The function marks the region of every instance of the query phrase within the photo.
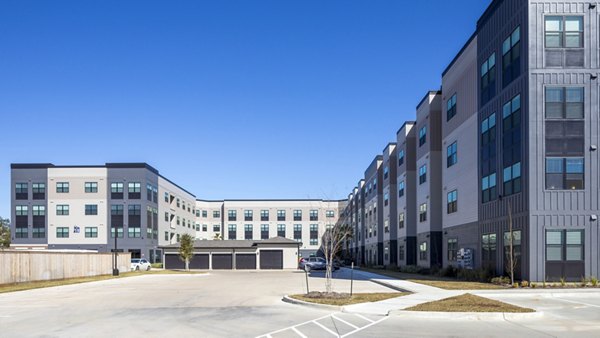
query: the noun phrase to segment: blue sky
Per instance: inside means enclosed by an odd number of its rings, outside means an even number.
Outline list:
[[[475,29],[476,21],[488,5],[489,0],[371,1],[66,1],[4,1],[0,3],[0,123],[3,132],[0,141],[0,216],[10,216],[10,163],[47,162],[58,164],[101,164],[107,162],[148,162],[164,175],[202,198],[345,198],[371,161],[392,140],[403,121],[414,119],[415,107],[427,90],[440,88],[441,73]]]

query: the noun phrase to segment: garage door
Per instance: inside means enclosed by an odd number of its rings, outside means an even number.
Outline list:
[[[175,254],[166,254],[165,257],[164,268],[167,269],[185,269],[185,264],[184,262],[180,260],[179,255]]]
[[[237,254],[236,257],[236,269],[256,269],[256,254]]]
[[[283,269],[283,250],[260,250],[260,269]]]
[[[207,254],[194,254],[193,258],[190,262],[190,269],[209,269],[209,255]]]
[[[232,255],[230,254],[213,254],[212,257],[212,269],[232,269]]]

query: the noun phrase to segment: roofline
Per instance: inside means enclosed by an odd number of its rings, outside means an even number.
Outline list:
[[[202,199],[196,198],[196,201],[205,202],[224,202],[224,200],[214,200]]]
[[[294,201],[303,202],[341,202],[346,200],[344,199],[224,199],[223,202],[279,202],[283,201],[296,202]]]
[[[442,91],[440,90],[429,90],[421,100],[416,107],[418,109],[425,101],[431,94],[437,95],[437,94],[441,95],[442,93]]]
[[[403,128],[404,130],[407,124],[411,124],[415,125],[416,123],[416,121],[405,121],[402,125],[398,130],[396,133],[397,136]]]
[[[477,21],[476,28],[476,32],[478,32],[480,28],[480,26],[484,24],[495,11],[499,6],[501,4],[505,1],[503,0],[492,0],[491,2]]]
[[[390,142],[383,148],[382,152],[386,152],[384,151],[389,148],[392,145],[397,146],[397,143],[395,142]]]
[[[443,78],[446,74],[455,63],[460,57],[477,35],[477,31],[474,31],[467,41],[462,47],[442,73]]]
[[[192,193],[175,183],[169,179],[160,174],[158,174],[159,177],[174,185],[175,186],[180,189],[192,196],[195,200],[196,198],[196,196]]]

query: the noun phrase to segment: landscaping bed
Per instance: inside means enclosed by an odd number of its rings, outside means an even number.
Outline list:
[[[355,293],[351,296],[347,293],[340,293],[332,292],[334,293],[317,292],[313,291],[308,294],[303,294],[291,295],[288,297],[301,301],[319,304],[341,306],[369,302],[374,302],[388,299],[403,296],[409,294],[405,292],[381,293]]]
[[[406,309],[404,310],[411,311],[444,312],[497,312],[520,313],[526,313],[535,312],[535,310],[521,307],[490,299],[469,294],[457,296],[440,300],[421,304]]]

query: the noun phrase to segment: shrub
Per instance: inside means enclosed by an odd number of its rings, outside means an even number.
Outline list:
[[[566,281],[564,277],[561,277],[560,280],[560,285],[561,287],[565,287],[566,285]]]
[[[498,276],[500,277],[495,277],[491,279],[491,283],[499,285],[506,285],[510,284],[510,280],[508,277],[504,276]]]
[[[404,266],[400,268],[400,272],[406,273],[410,273],[413,274],[418,273],[420,269],[418,266],[412,265],[407,265],[409,266]]]
[[[582,277],[580,284],[581,287],[586,287],[587,285],[587,281],[585,277]]]
[[[590,279],[590,282],[593,287],[596,287],[598,284],[598,278],[594,276],[593,275]]]
[[[537,284],[536,283],[532,283],[531,282],[530,287],[535,289],[537,286]]]
[[[529,286],[529,282],[525,280],[523,282],[522,280],[520,286],[523,288],[525,288]]]
[[[386,269],[390,271],[397,271],[399,270],[397,265],[393,264],[391,264],[386,266]]]
[[[453,266],[451,265],[439,271],[438,275],[441,277],[448,277],[453,278],[457,276],[457,269]]]
[[[163,263],[152,263],[151,266],[153,268],[163,268]]]
[[[514,288],[518,288],[519,287],[519,283],[516,283],[516,282],[512,284],[513,289]]]

